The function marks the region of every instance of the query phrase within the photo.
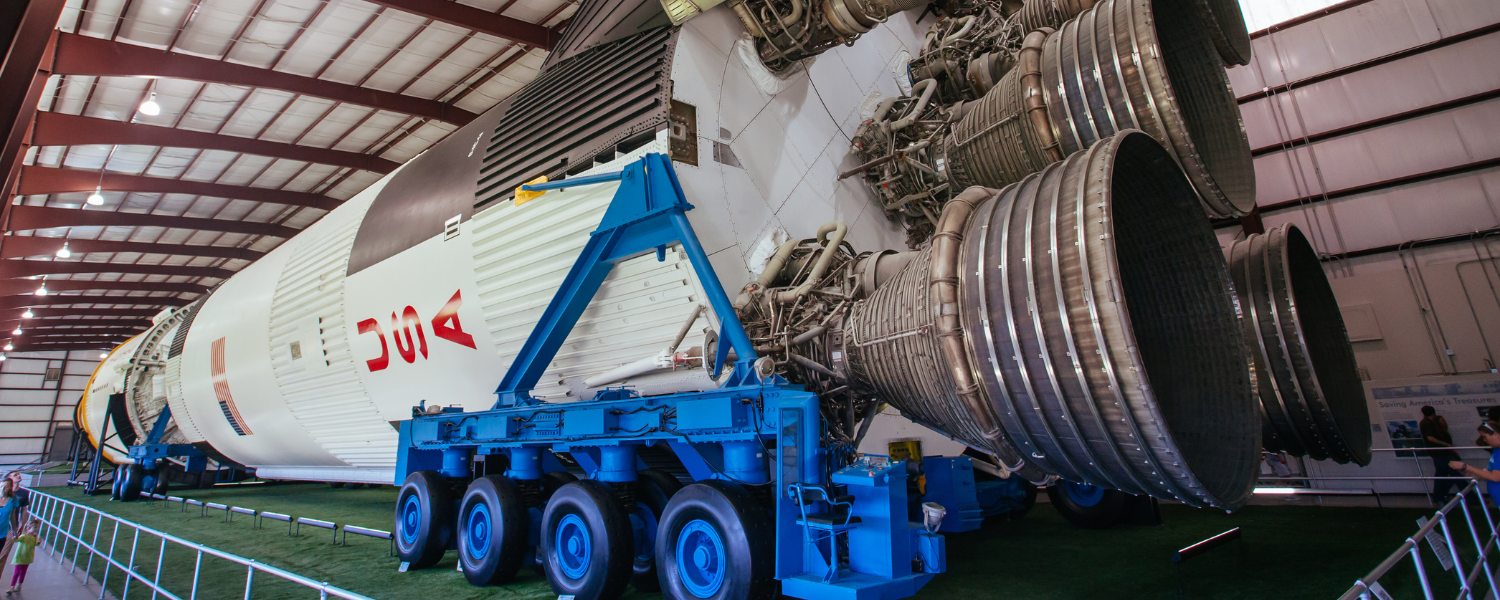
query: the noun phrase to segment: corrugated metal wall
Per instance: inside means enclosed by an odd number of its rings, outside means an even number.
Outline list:
[[[73,424],[73,412],[99,360],[97,351],[11,353],[0,365],[0,472],[8,472],[18,466],[43,461],[52,451],[54,445],[65,445],[69,442]],[[57,379],[48,379],[48,369],[56,369]],[[65,455],[66,447],[57,450]]]

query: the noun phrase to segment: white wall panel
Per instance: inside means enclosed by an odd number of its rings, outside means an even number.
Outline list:
[[[1256,158],[1257,202],[1261,206],[1460,165],[1500,157],[1500,99],[1486,102],[1326,140],[1290,150],[1266,154]]]
[[[1251,148],[1261,148],[1306,135],[1321,133],[1466,97],[1500,88],[1500,68],[1496,68],[1492,58],[1500,55],[1500,32],[1470,40],[1248,103],[1241,108]]]
[[[1500,21],[1500,3],[1483,0],[1378,0],[1253,40],[1254,61],[1250,65],[1230,69],[1231,83],[1237,95],[1244,95],[1266,87],[1306,78],[1437,40],[1458,33]]]
[[[6,373],[0,375],[0,388],[10,389],[11,388],[41,388],[43,383],[43,375],[37,374],[28,374]],[[0,392],[1,395],[6,392]]]
[[[1400,244],[1409,241],[1466,233],[1500,226],[1499,208],[1495,191],[1500,190],[1500,168],[1487,171],[1403,186],[1265,214],[1261,217],[1268,228],[1290,222],[1302,228],[1318,251],[1335,253]]]

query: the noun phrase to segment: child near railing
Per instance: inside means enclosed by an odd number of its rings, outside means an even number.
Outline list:
[[[40,523],[36,518],[28,521],[14,542],[14,550],[12,561],[14,565],[10,588],[6,591],[7,595],[18,592],[24,582],[26,573],[30,565],[34,560],[34,553],[38,540],[37,535]]]

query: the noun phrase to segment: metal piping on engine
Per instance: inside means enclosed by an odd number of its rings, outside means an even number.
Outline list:
[[[1043,43],[1054,30],[1050,28],[1041,28],[1026,34],[1018,58],[1021,88],[1025,109],[1034,131],[1038,137],[1043,151],[1052,162],[1060,161],[1064,158],[1057,136],[1049,119],[1042,84],[1041,60]]]
[[[1017,14],[1027,32],[1045,28],[1055,28],[1070,19],[1094,6],[1098,0],[1027,0]]]
[[[803,284],[795,288],[778,292],[775,296],[775,301],[781,303],[789,303],[805,296],[815,288],[826,274],[834,254],[836,253],[848,230],[847,225],[840,221],[834,221],[823,225],[819,229],[816,236],[818,242],[824,246],[808,277]]]
[[[983,436],[998,446],[1005,444],[993,407],[982,397],[980,386],[973,376],[974,370],[965,347],[965,331],[960,318],[959,255],[962,250],[965,230],[978,205],[997,196],[996,191],[975,187],[964,191],[946,205],[938,221],[931,248],[932,255],[929,298],[936,303],[935,318],[936,335],[956,386],[956,392],[963,403],[967,405]]]

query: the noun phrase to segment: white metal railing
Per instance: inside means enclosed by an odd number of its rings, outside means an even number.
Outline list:
[[[1379,597],[1379,580],[1407,557],[1411,557],[1425,600],[1434,600],[1433,582],[1429,577],[1421,552],[1421,542],[1426,539],[1431,550],[1447,570],[1452,570],[1457,578],[1459,600],[1473,600],[1490,597],[1500,593],[1490,563],[1500,532],[1478,482],[1472,481],[1452,499],[1445,504],[1394,552],[1341,596],[1340,600],[1370,600]],[[1455,512],[1463,517],[1475,552],[1472,569],[1465,570],[1463,557],[1448,520]],[[1484,518],[1483,527],[1488,541],[1481,543],[1480,530],[1470,509],[1468,498],[1471,494]],[[1488,590],[1476,590],[1481,574]],[[1441,531],[1441,537],[1433,538],[1437,531]],[[1443,543],[1434,543],[1435,538]]]
[[[132,581],[151,589],[153,600],[159,595],[169,600],[185,600],[182,596],[165,589],[160,582],[163,560],[169,542],[196,552],[192,583],[187,593],[186,600],[197,600],[199,591],[199,581],[205,554],[247,567],[243,598],[250,600],[255,573],[259,571],[317,591],[321,600],[333,597],[349,600],[374,600],[369,597],[305,577],[289,571],[183,539],[32,488],[32,513],[41,521],[43,526],[38,536],[61,563],[68,558],[68,544],[73,543],[71,572],[77,569],[79,551],[88,550],[85,573],[90,573],[95,558],[105,562],[104,576],[100,579],[101,599],[107,589],[111,572],[117,570],[126,577],[120,597],[127,597]],[[138,571],[136,557],[141,544],[142,533],[159,539],[155,573],[150,578]],[[128,563],[121,563],[115,554],[122,528],[131,539]],[[108,550],[99,550],[99,536],[104,527],[112,525]],[[85,541],[91,516],[94,524],[90,539]]]

